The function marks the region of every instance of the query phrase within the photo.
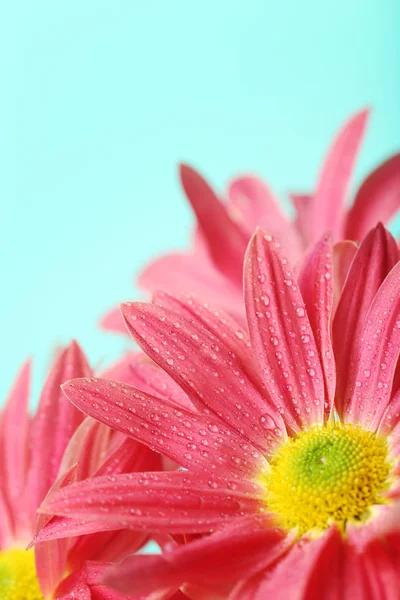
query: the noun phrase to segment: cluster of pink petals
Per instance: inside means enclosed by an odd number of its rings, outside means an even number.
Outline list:
[[[368,175],[356,193],[351,208],[347,208],[346,201],[352,174],[364,134],[369,114],[369,110],[362,110],[349,119],[337,134],[326,156],[314,192],[310,194],[291,194],[290,198],[297,216],[292,223],[281,211],[279,204],[266,184],[254,175],[235,178],[228,188],[226,200],[222,202],[202,176],[190,167],[183,164],[180,169],[180,177],[185,194],[196,216],[197,226],[193,249],[187,252],[169,254],[152,262],[139,277],[139,284],[145,289],[152,291],[161,289],[174,294],[192,292],[222,307],[238,320],[243,321],[242,267],[247,244],[256,227],[262,227],[280,242],[290,263],[295,266],[309,246],[314,243],[327,231],[331,231],[335,242],[341,240],[361,240],[378,221],[386,223],[397,213],[400,202],[400,154],[393,155]],[[102,324],[105,329],[127,333],[120,312],[117,307],[103,318]]]
[[[66,399],[59,386],[70,378],[90,377],[92,372],[82,351],[76,342],[72,342],[68,347],[61,351],[46,380],[35,416],[31,418],[28,411],[30,372],[30,362],[24,363],[1,415],[0,430],[0,551],[18,547],[22,549],[28,546],[37,531],[43,528],[56,528],[59,518],[41,516],[37,519],[37,510],[49,491],[53,492],[72,483],[89,477],[147,470],[158,470],[162,469],[161,457],[142,445],[85,416]],[[84,537],[75,537],[72,530],[68,539],[39,543],[35,545],[36,571],[44,598],[118,600],[121,594],[97,585],[98,581],[105,569],[128,554],[142,547],[150,537],[145,533],[122,529],[118,531],[96,524],[89,524]],[[123,375],[124,362],[111,370],[109,374]]]
[[[73,380],[62,387],[66,395],[80,410],[117,431],[156,450],[182,466],[184,470],[103,475],[66,485],[48,495],[41,506],[41,514],[59,515],[57,528],[45,523],[37,540],[58,540],[70,535],[91,533],[92,526],[118,530],[123,527],[158,535],[164,551],[161,555],[130,557],[106,571],[101,582],[122,593],[154,598],[167,597],[180,589],[192,598],[242,600],[267,598],[296,600],[356,598],[378,600],[400,598],[400,536],[398,466],[389,492],[390,502],[375,507],[375,516],[361,526],[349,524],[343,537],[334,524],[317,540],[305,535],[300,539],[277,527],[265,503],[265,491],[255,483],[256,475],[268,468],[268,458],[285,439],[312,425],[326,423],[333,410],[342,423],[357,423],[365,429],[388,436],[391,455],[398,461],[400,449],[400,272],[399,251],[394,238],[379,224],[362,241],[343,279],[343,289],[335,305],[333,239],[326,234],[308,251],[295,276],[279,241],[259,229],[249,243],[244,266],[244,288],[247,329],[241,328],[228,314],[188,294],[176,296],[157,294],[153,303],[124,304],[123,315],[130,333],[143,350],[162,370],[145,362],[131,364],[135,386],[94,378]]]

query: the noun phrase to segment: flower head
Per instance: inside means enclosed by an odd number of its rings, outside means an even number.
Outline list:
[[[139,548],[149,539],[145,534],[122,530],[117,532],[102,523],[80,523],[79,538],[71,532],[69,539],[46,541],[47,531],[56,532],[62,525],[59,518],[49,516],[37,518],[37,509],[49,491],[53,492],[75,481],[96,475],[130,472],[142,468],[147,470],[160,469],[161,459],[146,447],[85,416],[66,399],[60,388],[61,384],[72,377],[90,377],[92,372],[84,355],[77,342],[73,342],[61,351],[50,372],[43,388],[37,410],[32,420],[28,411],[30,368],[29,361],[22,368],[0,418],[0,597],[9,600],[41,600],[45,598],[74,598],[73,592],[79,590],[80,598],[90,600],[93,591],[98,599],[102,597],[93,581],[114,562]],[[126,360],[107,373],[123,375]],[[26,548],[34,536],[37,543],[34,550]]]
[[[139,279],[140,286],[151,291],[162,289],[174,294],[192,292],[222,307],[243,323],[242,280],[243,260],[248,242],[256,227],[265,228],[281,245],[288,260],[293,267],[301,260],[306,249],[315,242],[328,230],[332,231],[334,241],[362,239],[378,221],[388,222],[399,208],[400,180],[400,154],[393,155],[368,175],[359,188],[350,209],[345,206],[350,182],[368,119],[369,110],[361,110],[350,118],[338,132],[325,158],[314,191],[308,194],[292,194],[290,198],[296,215],[294,223],[282,213],[274,195],[266,184],[254,176],[244,176],[233,179],[223,202],[198,172],[186,165],[180,166],[180,177],[183,189],[197,219],[196,235],[192,249],[188,252],[169,254],[155,260],[144,270]],[[118,308],[105,315],[102,324],[105,329],[127,333]],[[354,244],[347,243],[337,251],[353,258]]]
[[[213,597],[234,600],[250,597],[309,598],[306,592],[318,583],[322,596],[328,588],[342,598],[343,590],[364,590],[380,585],[385,597],[397,597],[400,590],[398,574],[400,522],[398,518],[400,421],[397,362],[400,348],[400,254],[391,236],[380,224],[367,235],[354,258],[335,313],[331,238],[324,235],[306,256],[297,278],[277,241],[259,229],[249,244],[244,271],[244,288],[249,335],[223,312],[186,294],[182,299],[159,293],[154,304],[127,304],[122,309],[129,330],[146,353],[175,381],[193,405],[181,406],[163,396],[112,382],[79,380],[67,383],[63,390],[76,406],[103,422],[169,456],[186,470],[170,473],[145,473],[92,478],[66,487],[47,497],[41,510],[76,520],[100,521],[165,534],[209,534],[160,556],[129,558],[111,570],[105,581],[121,591],[140,594],[182,586]]]

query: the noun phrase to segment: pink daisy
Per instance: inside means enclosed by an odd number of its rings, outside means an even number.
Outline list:
[[[192,292],[222,307],[237,319],[243,320],[242,281],[243,260],[247,244],[257,226],[264,228],[280,242],[287,258],[293,266],[303,257],[304,250],[329,230],[333,232],[334,242],[342,239],[359,240],[379,221],[387,223],[400,207],[400,154],[396,154],[377,167],[363,182],[357,192],[350,210],[345,205],[352,173],[367,123],[368,111],[364,109],[351,117],[343,126],[333,141],[321,169],[314,193],[290,195],[297,218],[293,222],[283,214],[274,195],[264,182],[254,176],[245,176],[234,179],[229,186],[224,202],[220,199],[203,177],[189,166],[181,165],[180,176],[184,192],[197,218],[197,229],[193,247],[190,251],[170,254],[155,260],[144,270],[139,279],[140,287],[151,291],[162,289],[174,294]],[[105,329],[127,333],[120,312],[117,307],[103,318],[102,325]]]
[[[92,372],[82,351],[76,342],[72,342],[67,348],[61,351],[50,372],[43,388],[35,416],[31,418],[28,411],[30,372],[30,362],[24,363],[0,417],[0,597],[5,600],[36,600],[47,598],[112,600],[121,598],[120,594],[93,584],[105,570],[115,561],[138,549],[148,540],[148,536],[142,532],[108,530],[104,525],[90,524],[86,529],[88,535],[74,538],[72,532],[69,539],[38,543],[34,550],[25,550],[38,528],[56,528],[60,519],[40,517],[37,523],[37,509],[50,489],[54,491],[74,481],[97,475],[131,472],[142,468],[146,470],[161,469],[161,458],[146,447],[89,418],[67,401],[60,388],[61,384],[72,377],[90,377]],[[111,372],[122,374],[120,365]]]
[[[185,294],[184,299],[160,294],[154,304],[124,304],[123,313],[130,332],[146,353],[176,382],[169,387],[181,388],[195,408],[177,406],[174,401],[122,384],[96,379],[75,380],[62,387],[74,405],[104,423],[170,457],[185,469],[177,472],[132,474],[93,478],[65,487],[45,498],[41,511],[64,516],[64,531],[53,534],[59,537],[79,529],[80,520],[165,534],[192,536],[192,541],[156,556],[133,556],[109,570],[104,582],[121,592],[142,595],[179,587],[193,598],[244,600],[267,598],[296,600],[357,598],[375,600],[400,598],[400,521],[399,517],[400,373],[397,367],[400,345],[400,253],[391,235],[380,224],[367,235],[354,258],[331,325],[333,297],[332,240],[326,235],[308,253],[296,280],[279,243],[259,229],[249,244],[244,267],[245,301],[249,335],[224,313]]]

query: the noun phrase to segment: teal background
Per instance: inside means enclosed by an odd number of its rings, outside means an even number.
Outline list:
[[[165,249],[185,245],[191,218],[177,183],[176,162],[183,159],[200,168],[221,191],[227,179],[239,171],[252,170],[265,176],[277,191],[310,189],[331,135],[350,112],[367,104],[375,109],[356,178],[399,146],[399,41],[400,4],[394,0],[282,1],[263,0],[139,1],[99,0],[17,0],[0,5],[0,195],[2,210],[0,245],[1,267],[1,398],[5,395],[19,363],[30,353],[35,359],[35,390],[42,378],[54,347],[74,336],[80,340],[94,364],[105,363],[129,343],[96,330],[96,320],[106,308],[121,300],[135,297],[131,280],[143,261]]]

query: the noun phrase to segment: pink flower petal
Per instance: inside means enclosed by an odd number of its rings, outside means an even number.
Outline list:
[[[170,293],[178,295],[184,292],[191,292],[207,299],[211,302],[222,305],[225,310],[234,316],[241,316],[243,311],[241,288],[227,279],[211,262],[207,256],[200,255],[196,253],[169,254],[153,261],[142,273],[139,278],[139,285],[147,290],[154,291],[162,289]]]
[[[377,429],[390,402],[393,378],[400,350],[400,261],[388,275],[379,289],[366,316],[364,327],[355,350],[356,360],[349,373],[349,380],[342,406],[345,422],[356,422],[373,430]]]
[[[35,557],[36,571],[37,575],[43,595],[47,597],[51,595],[60,580],[62,579],[66,569],[68,548],[71,543],[66,539],[54,540],[48,543],[40,543],[35,546]],[[76,465],[67,472],[55,482],[49,491],[49,495],[59,490],[75,481],[77,472]],[[38,521],[37,525],[39,530],[49,522],[49,516],[44,514],[38,516]]]
[[[289,196],[296,209],[296,213],[295,226],[302,240],[303,247],[307,247],[314,242],[313,221],[312,211],[313,209],[313,196],[310,194],[300,194],[290,193]]]
[[[59,356],[50,373],[43,388],[38,409],[32,424],[31,451],[31,464],[28,476],[27,490],[29,490],[28,499],[34,511],[40,503],[56,478],[63,454],[70,438],[85,416],[67,401],[60,389],[60,385],[68,379],[87,376],[91,374],[91,370],[81,349],[76,342],[72,342]]]
[[[231,183],[228,192],[228,197],[232,205],[241,217],[240,222],[247,232],[249,237],[251,236],[257,227],[264,228],[278,240],[285,249],[285,253],[293,266],[296,263],[302,252],[301,242],[297,233],[291,222],[283,214],[278,203],[265,183],[257,177],[253,176],[245,176],[234,179]]]
[[[235,592],[230,596],[230,600],[257,600],[263,598],[270,598],[276,600],[316,600],[320,599],[343,600],[341,581],[341,558],[344,553],[344,545],[339,531],[333,527],[317,540],[309,542],[305,541],[296,545],[278,564],[272,572],[266,572],[264,576],[256,575],[244,584],[240,584]],[[350,598],[354,596],[345,596]]]
[[[242,274],[243,260],[246,248],[248,237],[238,224],[231,219],[225,206],[218,198],[212,189],[199,173],[187,165],[181,165],[180,174],[182,185],[196,215],[202,233],[207,243],[210,255],[218,269],[230,280],[240,286],[242,282]]]
[[[344,240],[335,244],[333,250],[333,282],[334,286],[333,290],[334,294],[334,299],[333,306],[335,311],[338,303],[353,260],[357,251],[358,247],[355,242],[348,240]]]
[[[352,239],[362,239],[367,233],[378,221],[387,222],[400,209],[400,152],[391,157],[379,166],[365,179],[357,193],[354,203],[348,214],[347,220],[345,237]]]
[[[219,420],[187,410],[160,398],[156,398],[124,384],[92,378],[72,381],[62,387],[64,392],[75,405],[91,416],[106,423],[125,434],[146,444],[193,471],[209,471],[211,467],[214,472],[251,475],[263,468],[267,468],[266,462],[260,453],[237,434],[225,427]]]
[[[226,325],[228,318],[221,310],[207,315],[210,325],[205,326],[203,319],[193,309],[191,318],[159,306],[136,303],[124,305],[123,310],[128,327],[133,337],[146,353],[178,383],[197,407],[213,412],[221,422],[238,432],[266,453],[276,444],[276,437],[284,435],[284,427],[282,419],[275,407],[266,400],[258,377],[254,371],[254,361],[249,349],[238,351],[244,346],[240,343],[244,333],[239,326],[233,331]],[[236,336],[237,340],[233,343],[232,336]]]
[[[121,564],[111,567],[105,577],[105,583],[111,587],[125,593],[132,592],[139,594],[147,594],[153,591],[182,586],[182,584],[191,584],[209,589],[210,596],[218,584],[225,583],[231,585],[254,570],[255,566],[261,562],[265,565],[274,562],[286,550],[288,545],[282,532],[270,526],[268,519],[243,518],[230,525],[223,530],[180,547],[173,551],[161,555],[128,557]]]
[[[335,392],[335,383],[336,371],[331,338],[331,325],[333,302],[333,291],[332,238],[328,235],[324,235],[305,257],[299,277],[299,285],[309,317],[321,361],[325,384],[326,397],[325,408],[325,416],[328,420],[332,410]]]
[[[10,513],[9,508],[6,502],[3,491],[0,488],[0,550],[9,546],[13,542],[14,533],[12,517]]]
[[[100,327],[106,330],[111,331],[115,333],[121,334],[127,334],[126,326],[122,317],[120,308],[118,307],[110,309],[100,320]]]
[[[362,243],[352,262],[334,318],[332,335],[337,369],[336,398],[336,408],[342,419],[350,396],[350,387],[355,385],[355,370],[360,351],[367,312],[381,284],[388,273],[399,259],[399,253],[395,242],[390,233],[385,230],[382,225],[379,225],[371,231]],[[364,367],[366,371],[379,372],[374,362]]]
[[[42,512],[104,523],[115,528],[131,528],[139,530],[170,533],[174,534],[207,532],[235,518],[259,512],[263,501],[256,495],[262,493],[259,487],[253,484],[237,481],[230,481],[210,475],[180,471],[165,473],[133,473],[89,479],[62,489],[46,498],[40,509]],[[70,535],[66,527],[64,536]]]
[[[279,244],[259,229],[253,237],[249,245],[245,268],[245,301],[251,339],[262,374],[267,392],[284,417],[286,424],[296,432],[304,426],[323,422],[325,393],[323,376],[317,348],[301,294],[286,259],[279,250]]]
[[[173,379],[164,371],[160,369],[144,355],[141,353],[130,357],[127,361],[126,367],[126,372],[122,378],[118,377],[115,369],[113,369],[115,377],[111,377],[111,372],[109,369],[102,377],[113,380],[125,382],[150,394],[173,402],[179,406],[193,410],[195,409],[188,397]]]
[[[343,207],[352,173],[365,130],[369,114],[369,110],[362,110],[353,116],[347,121],[339,132],[332,145],[322,168],[310,211],[312,237],[315,241],[324,231],[331,230],[335,239],[342,238],[343,225],[342,221]]]
[[[28,407],[30,388],[30,381],[31,363],[28,359],[23,365],[17,377],[2,414],[0,437],[0,462],[2,463],[0,475],[1,476],[0,485],[2,489],[4,503],[8,504],[10,517],[13,517],[15,535],[17,536],[30,530],[31,513],[26,514],[26,508],[23,503],[23,495],[25,489],[28,464],[28,451],[29,419]]]

